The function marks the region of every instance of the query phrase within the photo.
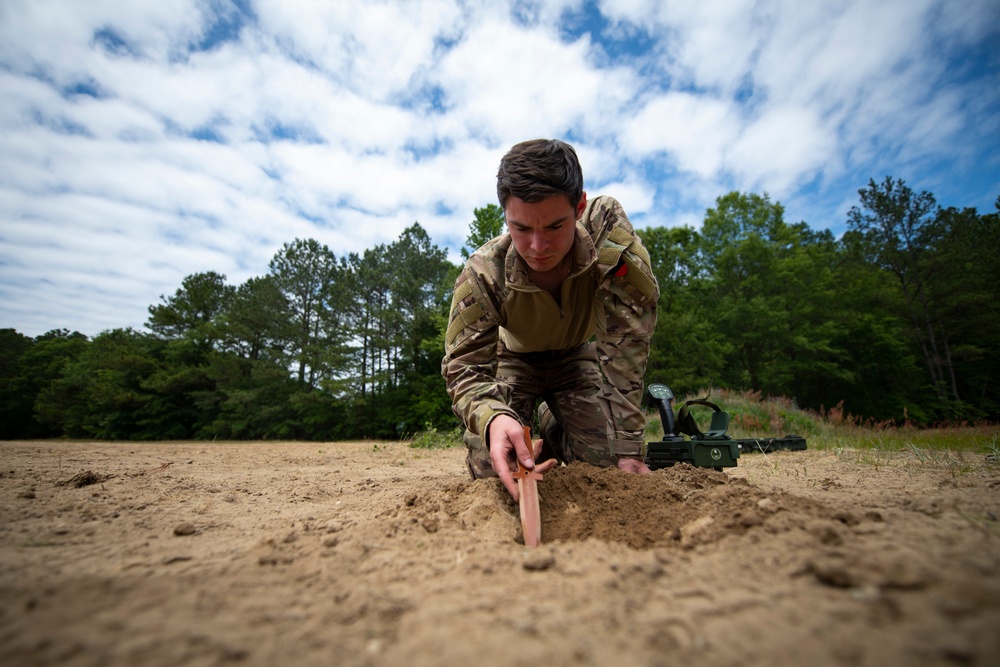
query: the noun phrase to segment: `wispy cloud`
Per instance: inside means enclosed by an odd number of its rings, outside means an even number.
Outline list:
[[[820,2],[705,0],[692,4],[644,0],[468,3],[451,0],[316,3],[306,0],[134,2],[47,0],[11,0],[0,5],[0,325],[34,335],[62,326],[91,334],[118,326],[143,326],[147,307],[175,290],[188,273],[214,270],[236,283],[267,272],[267,262],[285,241],[314,237],[342,255],[391,241],[416,220],[456,259],[474,209],[494,201],[496,163],[511,144],[526,138],[554,135],[574,142],[583,161],[588,192],[618,195],[637,225],[697,224],[716,197],[732,189],[768,192],[786,204],[788,219],[840,231],[858,188],[889,173],[935,193],[944,203],[989,209],[1000,190],[999,11],[993,0],[950,3],[939,0]]]

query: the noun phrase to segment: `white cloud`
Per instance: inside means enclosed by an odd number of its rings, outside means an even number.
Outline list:
[[[952,70],[956,58],[996,37],[997,6],[989,0],[958,4],[935,0],[817,2],[714,0],[692,3],[621,0],[599,3],[605,31],[570,40],[560,29],[563,13],[589,9],[581,0],[522,3],[268,0],[251,4],[253,16],[240,17],[237,7],[203,1],[10,0],[0,5],[0,274],[0,324],[33,335],[61,326],[92,333],[118,326],[142,326],[147,308],[193,272],[216,270],[235,283],[262,273],[283,242],[314,237],[341,255],[395,240],[404,228],[417,221],[456,258],[475,208],[495,201],[495,166],[512,143],[541,135],[572,139],[583,164],[588,195],[614,194],[638,224],[698,224],[717,196],[737,187],[788,198],[790,214],[820,224],[842,224],[845,205],[869,178],[910,169],[993,170],[983,181],[997,185],[998,100],[996,64]],[[242,28],[208,50],[195,48],[227,21]],[[961,182],[961,172],[926,172],[930,182]]]
[[[492,144],[508,146],[524,138],[563,136],[569,131],[578,128],[598,136],[615,132],[602,120],[617,117],[620,110],[634,92],[635,74],[624,69],[596,70],[588,61],[589,42],[585,39],[569,44],[560,41],[556,34],[548,30],[521,26],[500,17],[471,26],[457,45],[445,54],[431,79],[446,91],[445,102],[448,112],[448,125],[456,132],[463,132]]]
[[[392,96],[406,90],[413,79],[433,64],[439,39],[455,39],[462,26],[462,15],[455,3],[444,0],[428,0],[400,3],[337,2],[329,3],[304,0],[265,1],[255,6],[263,24],[273,31],[273,40],[295,56],[313,64],[343,86],[370,99],[391,103]]]
[[[609,195],[617,199],[626,209],[627,214],[632,217],[646,213],[652,209],[654,204],[655,192],[650,186],[640,180],[631,179],[623,182],[608,183],[601,188],[599,194]]]
[[[635,116],[626,120],[621,136],[623,147],[628,153],[642,157],[665,151],[679,167],[703,178],[710,178],[723,169],[727,148],[738,138],[741,122],[738,113],[732,105],[716,98],[700,96],[684,92],[670,92],[650,100]]]
[[[761,118],[748,125],[729,150],[729,164],[743,191],[765,191],[780,197],[791,193],[796,185],[809,180],[825,167],[832,166],[827,162],[836,154],[834,137],[815,112],[807,109],[787,107],[768,110]]]

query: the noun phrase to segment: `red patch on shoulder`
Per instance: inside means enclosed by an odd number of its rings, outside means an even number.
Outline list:
[[[628,272],[628,265],[623,262],[620,266],[613,274],[617,277],[624,277]]]

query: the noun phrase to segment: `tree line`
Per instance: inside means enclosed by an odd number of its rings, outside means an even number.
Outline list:
[[[661,288],[658,322],[645,380],[668,383],[680,396],[725,387],[794,398],[799,406],[820,411],[836,406],[861,419],[928,424],[964,421],[995,421],[1000,415],[1000,197],[994,214],[939,206],[929,192],[914,193],[903,181],[889,178],[861,189],[842,237],[785,222],[783,205],[762,194],[732,192],[717,199],[700,226],[639,229]],[[206,439],[307,439],[401,438],[428,429],[454,429],[457,425],[439,371],[452,287],[459,270],[416,222],[391,243],[341,257],[313,238],[285,243],[270,261],[269,272],[235,287],[214,271],[187,276],[175,293],[150,306],[145,330],[112,329],[91,338],[60,329],[31,339],[13,329],[0,330],[0,434],[5,439],[61,436],[115,440]],[[494,204],[475,210],[462,257],[502,230],[502,211]]]

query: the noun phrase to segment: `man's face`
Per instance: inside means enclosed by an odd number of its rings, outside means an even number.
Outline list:
[[[585,193],[576,207],[571,205],[566,196],[556,195],[534,203],[528,203],[512,195],[508,200],[505,209],[505,218],[515,247],[532,271],[544,273],[560,267],[562,261],[572,248],[575,237],[575,223],[582,214],[586,204]]]

